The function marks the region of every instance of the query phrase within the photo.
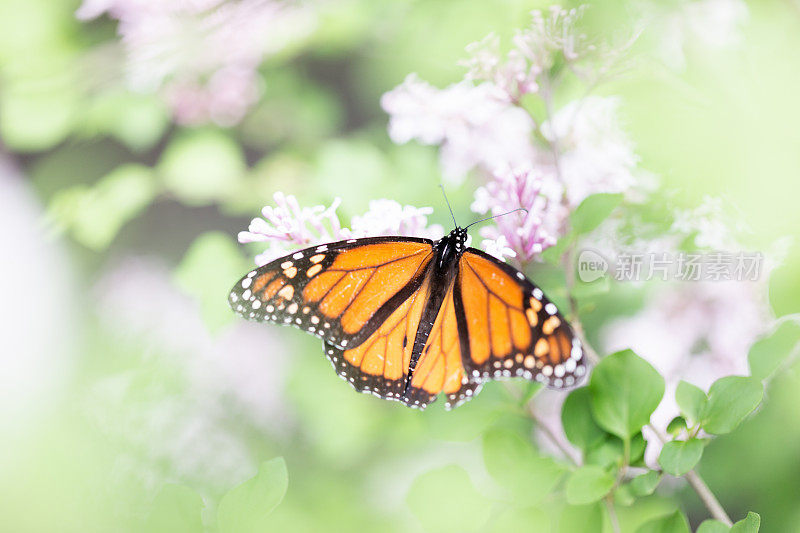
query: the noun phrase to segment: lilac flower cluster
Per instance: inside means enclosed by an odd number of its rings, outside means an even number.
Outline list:
[[[252,220],[247,231],[240,232],[238,238],[240,243],[266,242],[270,247],[256,257],[256,263],[260,266],[293,250],[349,238],[386,235],[416,236],[437,239],[444,235],[441,225],[428,225],[427,216],[433,212],[433,208],[417,208],[409,205],[403,206],[396,201],[385,199],[371,201],[367,213],[352,218],[350,228],[343,227],[336,212],[341,200],[337,199],[329,206],[301,207],[295,197],[278,192],[274,196],[276,207],[267,206],[262,209],[262,218],[256,218]]]
[[[557,60],[563,60],[580,79],[585,69],[578,69],[581,63],[599,51],[577,27],[583,10],[552,7],[548,12],[534,11],[530,27],[514,36],[512,48],[504,58],[499,53],[499,39],[493,35],[466,48],[471,57],[462,63],[469,69],[464,80],[439,90],[411,74],[402,84],[383,96],[381,105],[390,114],[389,133],[394,141],[400,143],[416,140],[421,143],[441,146],[440,159],[443,175],[452,182],[459,182],[472,171],[487,183],[478,189],[473,207],[476,212],[498,214],[520,208],[528,209],[528,214],[497,219],[495,226],[482,230],[486,249],[505,256],[516,256],[519,262],[535,261],[544,249],[554,244],[567,228],[566,215],[588,195],[600,192],[628,192],[636,184],[638,159],[629,140],[619,125],[617,99],[589,96],[567,103],[558,110],[554,110],[554,93],[561,79],[551,70]],[[538,121],[524,108],[522,100],[526,95],[540,99],[549,113]]]
[[[536,171],[529,167],[496,172],[492,180],[476,190],[472,211],[493,216],[501,215],[513,209],[526,209],[498,217],[494,225],[486,226],[480,230],[482,236],[486,239],[483,244],[486,251],[500,258],[504,256],[515,257],[518,263],[526,263],[536,258],[543,250],[556,242],[567,214],[567,209],[559,202],[554,203],[542,190],[546,181],[535,175]]]
[[[223,125],[236,124],[260,97],[261,85],[257,69],[262,60],[305,38],[316,25],[315,13],[303,4],[279,0],[182,0],[165,2],[160,0],[85,0],[76,13],[78,19],[89,20],[105,13],[119,21],[118,31],[125,49],[128,84],[134,90],[150,92],[159,91],[173,111],[176,120],[181,123],[193,124],[211,121]]]

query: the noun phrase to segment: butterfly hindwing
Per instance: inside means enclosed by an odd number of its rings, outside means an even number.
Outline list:
[[[463,337],[455,312],[453,283],[451,284],[439,308],[418,359],[409,384],[404,396],[404,401],[408,406],[424,408],[441,393],[445,394],[446,409],[456,407],[476,394],[480,386],[480,382],[469,379],[463,365],[464,348]]]
[[[236,284],[229,295],[229,303],[236,312],[245,318],[294,326],[309,332],[342,349],[360,345],[420,286],[432,255],[432,242],[426,239],[395,237],[378,237],[342,241],[305,249],[275,260],[251,272]]]
[[[519,377],[537,380],[552,388],[572,387],[586,374],[585,358],[580,342],[552,302],[519,271],[483,252],[470,248],[461,256],[454,298],[456,312],[459,318],[466,326],[465,341],[468,345],[464,359],[464,364],[470,379],[479,381],[498,378]]]
[[[420,286],[403,302],[394,311],[364,342],[352,348],[342,349],[329,342],[324,343],[325,352],[338,374],[360,392],[371,393],[381,398],[402,401],[415,338],[430,291],[430,281],[427,277]]]

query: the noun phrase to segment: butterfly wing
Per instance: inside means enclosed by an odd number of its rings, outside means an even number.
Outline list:
[[[518,270],[481,251],[470,248],[461,256],[454,295],[455,313],[465,325],[468,346],[463,357],[464,365],[471,380],[482,380],[518,376],[537,380],[552,388],[562,388],[574,386],[586,372],[585,358],[580,342],[552,302]]]
[[[432,241],[426,239],[399,237],[376,237],[343,241],[304,249],[271,262],[250,272],[235,285],[229,296],[229,304],[238,314],[248,319],[295,326],[312,333],[338,348],[355,347],[367,340],[395,311],[404,302],[421,287],[432,257]]]
[[[403,396],[416,335],[430,291],[430,279],[428,275],[421,285],[402,303],[391,314],[364,342],[357,346],[345,349],[336,346],[329,341],[324,342],[325,352],[338,374],[360,392],[371,393],[381,398],[399,401],[404,401]]]
[[[446,294],[412,374],[411,381],[402,399],[408,406],[424,408],[442,392],[446,395],[446,409],[452,409],[477,394],[481,386],[479,381],[469,379],[463,364],[464,353],[469,349],[465,330],[461,327],[457,318],[454,296],[454,286],[452,283]]]
[[[461,347],[463,340],[458,328],[453,300],[453,286],[449,289],[424,342],[420,344],[415,343],[431,290],[431,282],[429,276],[423,283],[367,340],[357,347],[346,349],[338,348],[331,343],[325,342],[325,351],[338,374],[360,392],[371,393],[381,398],[398,401],[412,407],[423,409],[441,393],[446,393],[446,409],[457,406],[477,393],[481,383],[468,381],[462,362]],[[417,355],[417,365],[408,384],[409,367],[413,355]],[[415,347],[420,350],[420,354],[412,354]]]

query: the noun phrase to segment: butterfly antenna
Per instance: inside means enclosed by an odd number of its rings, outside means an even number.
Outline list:
[[[442,184],[440,184],[440,187],[442,191],[444,198],[449,210],[454,223],[454,227],[458,227],[453,211],[450,205],[446,195],[445,190]]]
[[[496,218],[500,217],[519,211],[523,211],[528,212],[528,210],[524,208],[518,208],[513,210],[503,213],[485,218],[474,222],[468,225],[463,229],[468,229],[470,226]]]

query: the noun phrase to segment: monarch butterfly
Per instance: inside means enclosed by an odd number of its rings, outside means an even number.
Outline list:
[[[541,382],[552,388],[570,388],[586,373],[585,357],[579,340],[554,305],[522,272],[479,250],[466,247],[467,229],[456,226],[453,231],[438,241],[411,237],[378,237],[351,239],[307,248],[275,260],[248,273],[232,288],[228,303],[240,316],[253,320],[292,325],[322,338],[325,352],[337,373],[357,390],[422,409],[444,392],[447,410],[456,407],[477,394],[486,380],[517,376]]]

